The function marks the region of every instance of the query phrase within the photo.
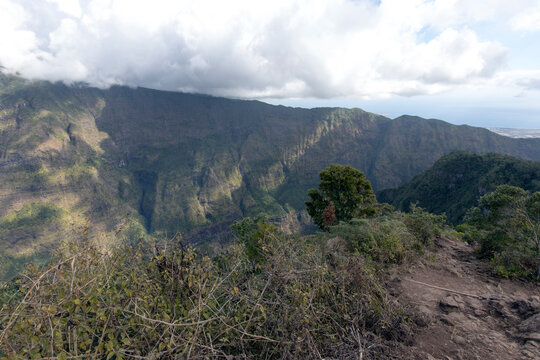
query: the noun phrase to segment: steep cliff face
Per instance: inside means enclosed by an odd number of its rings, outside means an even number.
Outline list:
[[[397,186],[431,165],[442,155],[456,149],[480,152],[499,152],[540,161],[540,139],[521,140],[503,137],[483,129],[451,125],[438,120],[428,120],[406,116],[393,120],[357,109],[319,108],[312,110],[270,105],[256,101],[232,100],[207,96],[118,87],[102,90],[89,87],[26,81],[17,77],[0,75],[0,218],[22,216],[19,212],[24,206],[52,204],[59,210],[32,234],[27,234],[25,228],[0,224],[1,250],[11,256],[37,253],[45,245],[50,246],[88,227],[88,237],[106,242],[115,237],[136,238],[150,232],[173,234],[227,222],[239,217],[264,212],[281,217],[295,209],[302,209],[307,189],[316,185],[318,172],[333,163],[349,164],[365,172],[375,189]]]
[[[274,215],[284,215],[293,209],[301,208],[307,188],[316,184],[318,173],[332,162],[346,162],[367,169],[370,163],[369,154],[374,152],[370,144],[377,135],[378,123],[391,120],[359,110],[331,109],[318,109],[310,110],[271,106],[263,103],[222,99],[205,96],[161,92],[145,89],[131,89],[116,87],[103,92],[106,104],[96,121],[99,129],[111,136],[103,142],[108,154],[116,154],[117,160],[133,171],[152,171],[156,176],[153,192],[153,209],[150,230],[172,232],[183,231],[264,211]],[[145,211],[143,215],[148,218],[149,211]]]
[[[0,76],[2,85],[0,92],[0,273],[10,273],[19,259],[42,258],[56,247],[58,243],[76,237],[87,237],[106,244],[105,238],[114,238],[119,226],[127,230],[118,237],[123,240],[125,235],[139,236],[146,233],[137,206],[141,192],[131,171],[119,167],[105,145],[110,136],[98,128],[96,121],[105,105],[105,100],[98,89],[85,89],[41,82],[27,82],[15,77]],[[119,193],[119,183],[123,189]]]

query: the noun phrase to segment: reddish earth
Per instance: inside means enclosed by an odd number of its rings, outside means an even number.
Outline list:
[[[537,283],[503,279],[495,276],[490,269],[489,265],[477,259],[470,245],[456,240],[441,239],[436,245],[434,250],[413,266],[396,270],[389,285],[391,294],[395,296],[397,302],[413,314],[413,332],[409,345],[399,349],[400,359],[480,359],[484,360],[491,359],[540,359],[540,288]]]

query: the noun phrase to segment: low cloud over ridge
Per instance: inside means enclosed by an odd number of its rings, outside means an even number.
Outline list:
[[[385,97],[393,95],[411,96],[436,93],[490,79],[505,66],[508,50],[498,42],[482,38],[467,25],[472,21],[495,21],[502,17],[517,19],[535,2],[523,0],[518,12],[512,13],[504,1],[488,0],[479,5],[475,2],[459,0],[401,0],[365,1],[339,0],[333,1],[311,0],[259,2],[247,1],[198,1],[70,0],[0,0],[0,65],[12,72],[18,72],[27,77],[71,82],[80,81],[103,87],[113,84],[149,87],[168,90],[179,90],[248,98],[282,98]],[[515,26],[515,20],[510,20],[508,27]]]

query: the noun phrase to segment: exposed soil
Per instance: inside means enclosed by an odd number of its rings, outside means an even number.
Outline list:
[[[400,357],[406,359],[540,359],[540,287],[537,283],[503,279],[495,276],[487,264],[477,259],[470,245],[456,240],[440,239],[436,245],[434,250],[413,266],[396,270],[389,285],[391,294],[395,296],[399,303],[412,311],[414,332],[410,345],[400,349]]]

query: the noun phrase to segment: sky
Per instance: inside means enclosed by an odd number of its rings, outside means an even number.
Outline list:
[[[196,0],[0,0],[0,64],[4,72],[18,73],[27,78],[67,82],[83,82],[103,88],[116,84],[265,101],[274,104],[305,107],[336,106],[357,107],[391,117],[407,114],[440,119],[457,124],[518,128],[540,128],[540,0],[259,0],[220,1]]]

